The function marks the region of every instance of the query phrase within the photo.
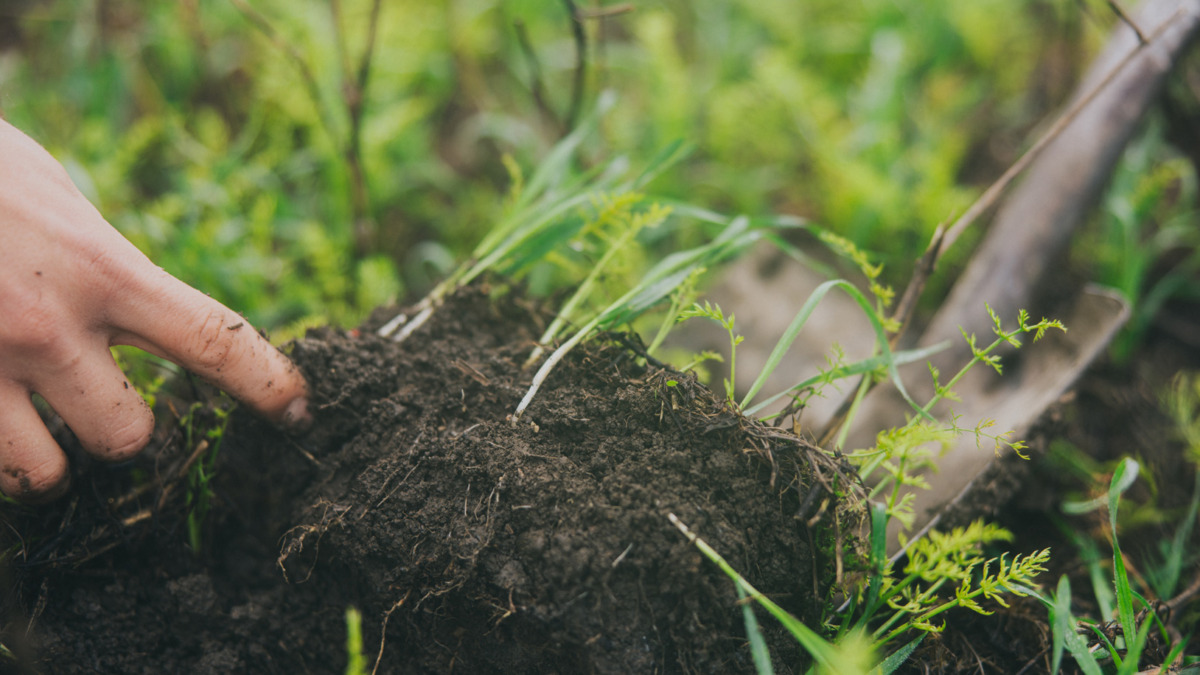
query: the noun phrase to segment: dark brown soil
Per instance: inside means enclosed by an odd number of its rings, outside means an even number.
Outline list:
[[[365,662],[382,673],[745,672],[753,670],[732,583],[667,521],[674,512],[775,601],[809,622],[815,622],[833,579],[838,522],[844,542],[852,542],[862,512],[846,505],[812,518],[841,474],[841,466],[788,433],[752,423],[733,413],[691,377],[646,364],[628,340],[604,339],[579,350],[558,367],[516,428],[507,422],[531,375],[520,368],[539,326],[539,315],[503,286],[485,286],[463,292],[403,346],[375,337],[371,331],[316,330],[293,347],[293,356],[313,384],[317,423],[306,437],[288,438],[247,415],[235,413],[219,451],[212,510],[204,520],[202,552],[193,554],[186,536],[186,469],[203,430],[216,424],[212,405],[198,411],[190,442],[170,423],[155,448],[127,466],[104,467],[75,456],[76,489],[51,507],[3,507],[7,593],[2,640],[27,672],[94,673],[331,673],[346,668],[346,608],[362,610]],[[760,617],[778,672],[796,672],[806,661],[792,640],[765,615]]]

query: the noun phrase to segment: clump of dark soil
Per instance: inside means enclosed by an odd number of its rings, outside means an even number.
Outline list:
[[[77,457],[73,495],[49,507],[4,507],[7,558],[4,642],[29,672],[339,672],[346,666],[345,611],[352,605],[363,613],[364,656],[382,672],[526,673],[531,672],[743,672],[753,670],[733,585],[667,521],[674,512],[768,595],[796,615],[813,622],[833,581],[839,544],[851,566],[862,511],[829,496],[855,489],[840,465],[789,433],[751,422],[733,412],[694,379],[639,358],[636,341],[611,336],[579,350],[560,365],[516,427],[507,421],[531,376],[520,367],[540,326],[538,313],[506,287],[483,285],[458,294],[402,346],[363,331],[317,330],[291,348],[312,386],[316,423],[307,436],[291,438],[246,415],[236,412],[220,446],[211,510],[203,522],[203,548],[197,556],[187,545],[185,476],[196,461],[199,430],[217,422],[211,406],[197,410],[190,447],[176,428],[133,464],[105,468]],[[801,669],[806,660],[791,638],[766,617],[761,621],[779,672]]]

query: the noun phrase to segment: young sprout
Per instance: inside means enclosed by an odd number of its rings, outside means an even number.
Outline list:
[[[575,319],[583,302],[593,294],[600,279],[618,258],[630,255],[637,236],[644,230],[656,227],[664,222],[670,213],[670,208],[654,203],[643,210],[636,210],[644,198],[639,193],[629,193],[619,196],[602,195],[598,200],[601,207],[596,217],[585,226],[573,242],[578,242],[581,249],[589,242],[602,248],[603,252],[580,284],[539,339],[539,343],[526,360],[525,367],[529,367],[540,359],[546,348],[570,322]]]
[[[691,308],[682,311],[679,315],[679,322],[696,317],[703,317],[711,319],[720,325],[726,330],[730,344],[730,360],[729,377],[724,380],[725,395],[728,402],[731,406],[736,405],[735,398],[736,354],[737,346],[744,340],[744,336],[735,334],[734,329],[735,316],[731,314],[726,318],[719,305],[712,305],[706,300],[703,306],[695,302]]]
[[[636,285],[615,301],[596,314],[550,355],[535,374],[529,389],[511,417],[513,425],[518,422],[546,378],[558,362],[573,348],[599,330],[615,328],[626,324],[673,293],[699,268],[709,266],[743,250],[761,238],[764,231],[751,227],[749,220],[743,217],[731,219],[720,234],[710,242],[694,248],[669,254],[650,269]]]

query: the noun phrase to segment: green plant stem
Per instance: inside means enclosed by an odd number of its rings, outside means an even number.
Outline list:
[[[952,391],[954,386],[976,365],[982,361],[984,356],[988,355],[1002,343],[1008,340],[1004,337],[999,337],[981,352],[974,353],[971,360],[958,371],[945,386],[939,387],[929,401],[922,407],[922,411],[928,416],[935,405],[945,398],[947,392]],[[1011,337],[1017,335],[1019,331],[1014,331],[1007,336]],[[912,420],[907,425],[911,426],[916,420]]]
[[[729,323],[726,326],[727,334],[731,345],[730,358],[730,368],[729,379],[725,382],[726,392],[726,399],[731,405],[736,406],[735,396],[736,378],[736,359],[737,345],[741,341],[735,333],[733,329],[733,316],[731,315]]]
[[[864,376],[860,381],[859,385],[856,389],[854,398],[845,418],[845,423],[842,424],[834,443],[834,449],[839,451],[843,448],[850,429],[849,421],[854,418],[864,398],[873,385],[872,378],[868,376]]]
[[[599,315],[577,331],[570,339],[553,351],[536,373],[529,388],[512,416],[512,425],[516,425],[524,411],[532,401],[541,385],[557,363],[572,349],[592,333],[600,322]]]
[[[677,321],[683,305],[688,301],[684,294],[673,294],[670,306],[652,341],[646,350],[646,354],[653,355],[663,342]]]
[[[622,251],[638,232],[634,227],[624,232],[613,242],[558,313],[539,339],[539,343],[530,354],[523,367],[528,368],[540,358],[546,348],[569,322],[579,304],[589,296],[601,275],[615,256]]]

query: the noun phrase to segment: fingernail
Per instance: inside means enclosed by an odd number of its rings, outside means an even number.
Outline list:
[[[291,431],[300,432],[307,430],[312,423],[312,417],[308,410],[308,402],[307,397],[301,396],[292,401],[285,410],[282,421],[283,426]]]

